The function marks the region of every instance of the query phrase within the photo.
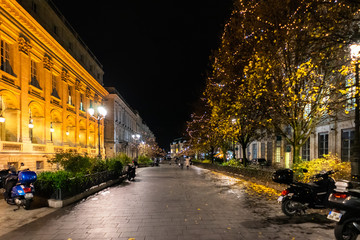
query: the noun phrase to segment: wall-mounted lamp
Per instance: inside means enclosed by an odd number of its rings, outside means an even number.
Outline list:
[[[53,133],[55,131],[52,125],[52,123],[51,121],[50,128],[50,132]]]

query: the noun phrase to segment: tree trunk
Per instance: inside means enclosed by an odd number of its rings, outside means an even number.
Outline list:
[[[243,156],[243,164],[245,168],[247,165],[246,149],[246,145],[248,144],[241,144],[242,148]]]
[[[300,148],[299,144],[294,143],[292,144],[293,146],[293,163],[299,163],[300,159]]]

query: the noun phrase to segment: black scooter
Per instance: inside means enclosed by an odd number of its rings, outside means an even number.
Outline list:
[[[132,164],[128,164],[127,171],[127,178],[129,181],[134,180],[134,179],[136,175],[135,170],[136,172],[136,165]]]
[[[333,193],[329,197],[329,204],[332,209],[328,215],[328,219],[330,219],[337,222],[334,230],[335,236],[337,240],[356,240],[360,233],[360,188],[354,188],[354,184],[348,181],[341,180],[337,182]]]
[[[282,210],[285,215],[289,216],[300,215],[305,212],[305,210],[309,208],[316,209],[320,209],[327,208],[328,202],[328,198],[331,193],[335,187],[335,180],[329,176],[335,172],[333,171],[328,171],[324,173],[317,174],[311,177],[316,180],[311,183],[304,183],[293,181],[293,171],[289,169],[283,169],[275,172],[272,178],[274,182],[287,184],[290,186],[284,190],[283,190],[278,200],[282,205]],[[308,171],[304,169],[304,173]]]

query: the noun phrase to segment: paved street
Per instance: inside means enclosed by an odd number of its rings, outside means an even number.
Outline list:
[[[73,239],[124,239],[149,240],[196,239],[216,240],[227,239],[252,240],[256,239],[317,240],[333,239],[333,223],[326,220],[325,216],[315,212],[306,216],[290,218],[283,215],[276,201],[254,196],[246,192],[241,181],[195,167],[181,170],[173,165],[162,165],[158,167],[140,169],[135,182],[126,182],[104,190],[78,203],[53,212],[18,229],[1,236],[0,240],[15,239],[60,239],[64,240]],[[13,214],[20,214],[26,210],[21,209]]]

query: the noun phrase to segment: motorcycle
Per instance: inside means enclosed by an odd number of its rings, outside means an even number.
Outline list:
[[[22,207],[27,210],[30,209],[31,202],[33,201],[34,193],[35,191],[33,183],[36,181],[37,177],[36,173],[28,169],[17,172],[11,169],[6,170],[2,170],[0,175],[1,175],[0,179],[1,183],[0,185],[5,189],[4,195],[4,199],[8,204],[13,205],[17,205],[18,209],[14,209],[17,210]]]
[[[136,170],[136,166],[133,164],[128,164],[127,173],[127,178],[129,181],[134,180],[135,176],[136,176],[135,172]]]
[[[274,182],[286,184],[290,186],[282,191],[277,201],[282,204],[282,211],[285,215],[289,216],[300,215],[305,212],[305,210],[310,208],[315,209],[322,209],[327,208],[328,201],[327,200],[329,196],[335,187],[335,180],[329,176],[336,172],[332,171],[332,170],[312,176],[312,179],[316,179],[311,183],[304,183],[298,182],[293,180],[293,171],[289,169],[281,169],[283,170],[278,170],[273,174],[272,179]],[[307,172],[305,169],[302,171]]]
[[[329,219],[337,222],[334,230],[335,238],[338,240],[356,240],[360,233],[360,188],[354,188],[353,184],[348,181],[342,180],[335,183],[336,187],[333,192],[329,197],[329,204],[332,209],[329,213],[327,217]]]

